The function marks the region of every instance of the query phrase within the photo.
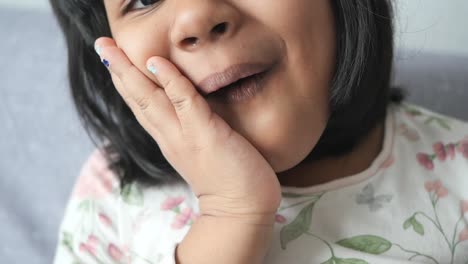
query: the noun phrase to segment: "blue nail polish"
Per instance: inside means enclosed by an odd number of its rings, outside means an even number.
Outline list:
[[[110,65],[109,61],[105,60],[107,59],[102,59],[102,62],[108,69]]]
[[[147,67],[150,72],[156,75],[157,74],[157,70],[154,65],[150,64],[152,65],[148,65]]]

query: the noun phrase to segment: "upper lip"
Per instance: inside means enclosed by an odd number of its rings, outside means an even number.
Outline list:
[[[197,88],[205,95],[207,95],[233,83],[243,78],[248,77],[265,71],[272,65],[269,63],[244,63],[242,64],[236,64],[229,67],[224,71],[212,74],[203,79],[199,84],[198,82]]]

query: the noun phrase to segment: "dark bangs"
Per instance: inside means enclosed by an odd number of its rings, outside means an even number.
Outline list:
[[[68,50],[68,72],[72,98],[80,119],[90,138],[96,146],[103,149],[112,170],[119,176],[122,186],[135,180],[146,185],[159,185],[179,183],[186,183],[164,157],[156,142],[140,125],[113,85],[109,72],[102,65],[94,50],[94,41],[99,37],[105,36],[112,37],[102,0],[50,0],[54,12],[64,34]],[[402,91],[389,89],[393,55],[393,14],[390,0],[332,0],[337,29],[337,54],[336,71],[331,89],[330,110],[332,114],[325,131],[317,145],[304,162],[316,160],[329,156],[338,156],[350,152],[369,132],[377,123],[385,118],[387,105],[392,102],[399,102],[402,98]]]

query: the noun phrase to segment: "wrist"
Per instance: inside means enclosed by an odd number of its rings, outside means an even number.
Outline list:
[[[226,217],[216,217],[204,215],[199,217],[193,225],[184,239],[176,249],[176,255],[177,263],[202,263],[206,264],[213,263],[236,264],[242,263],[257,264],[262,263],[271,245],[271,241],[273,236],[273,224],[270,223],[272,217]]]
[[[269,227],[273,226],[275,222],[275,216],[277,212],[277,206],[263,206],[252,202],[240,201],[236,199],[231,199],[222,197],[206,196],[199,196],[199,204],[200,216],[211,217],[230,220],[234,222]]]

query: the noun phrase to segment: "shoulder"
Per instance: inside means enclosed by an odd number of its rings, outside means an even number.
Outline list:
[[[459,119],[430,110],[421,106],[409,103],[403,103],[400,105],[393,107],[395,122],[395,133],[403,142],[402,146],[409,147],[418,152],[418,160],[423,163],[423,158],[433,160],[445,161],[448,155],[452,161],[459,155],[461,160],[468,163],[468,123]],[[424,164],[429,165],[429,161]]]
[[[453,144],[461,147],[458,149],[462,150],[463,145],[468,139],[468,122],[458,119],[454,117],[439,113],[418,105],[406,102],[404,102],[400,105],[392,107],[395,118],[396,130],[397,134],[401,135],[415,143],[432,146],[437,143]]]
[[[87,263],[116,263],[125,262],[137,258],[160,261],[164,258],[171,259],[175,244],[181,240],[191,222],[197,215],[197,201],[188,187],[182,186],[146,187],[136,182],[120,188],[120,180],[111,170],[102,150],[96,148],[83,164],[68,201],[59,231],[59,239],[56,252],[55,263],[62,263],[75,261]]]
[[[468,200],[468,190],[463,186],[467,186],[468,182],[466,175],[468,171],[468,123],[453,117],[442,114],[414,104],[405,103],[394,108],[395,117],[396,150],[401,166],[405,166],[405,172],[411,172],[414,180],[418,177],[415,175],[421,175],[420,179],[429,185],[440,180],[452,192],[458,197],[462,197]]]

